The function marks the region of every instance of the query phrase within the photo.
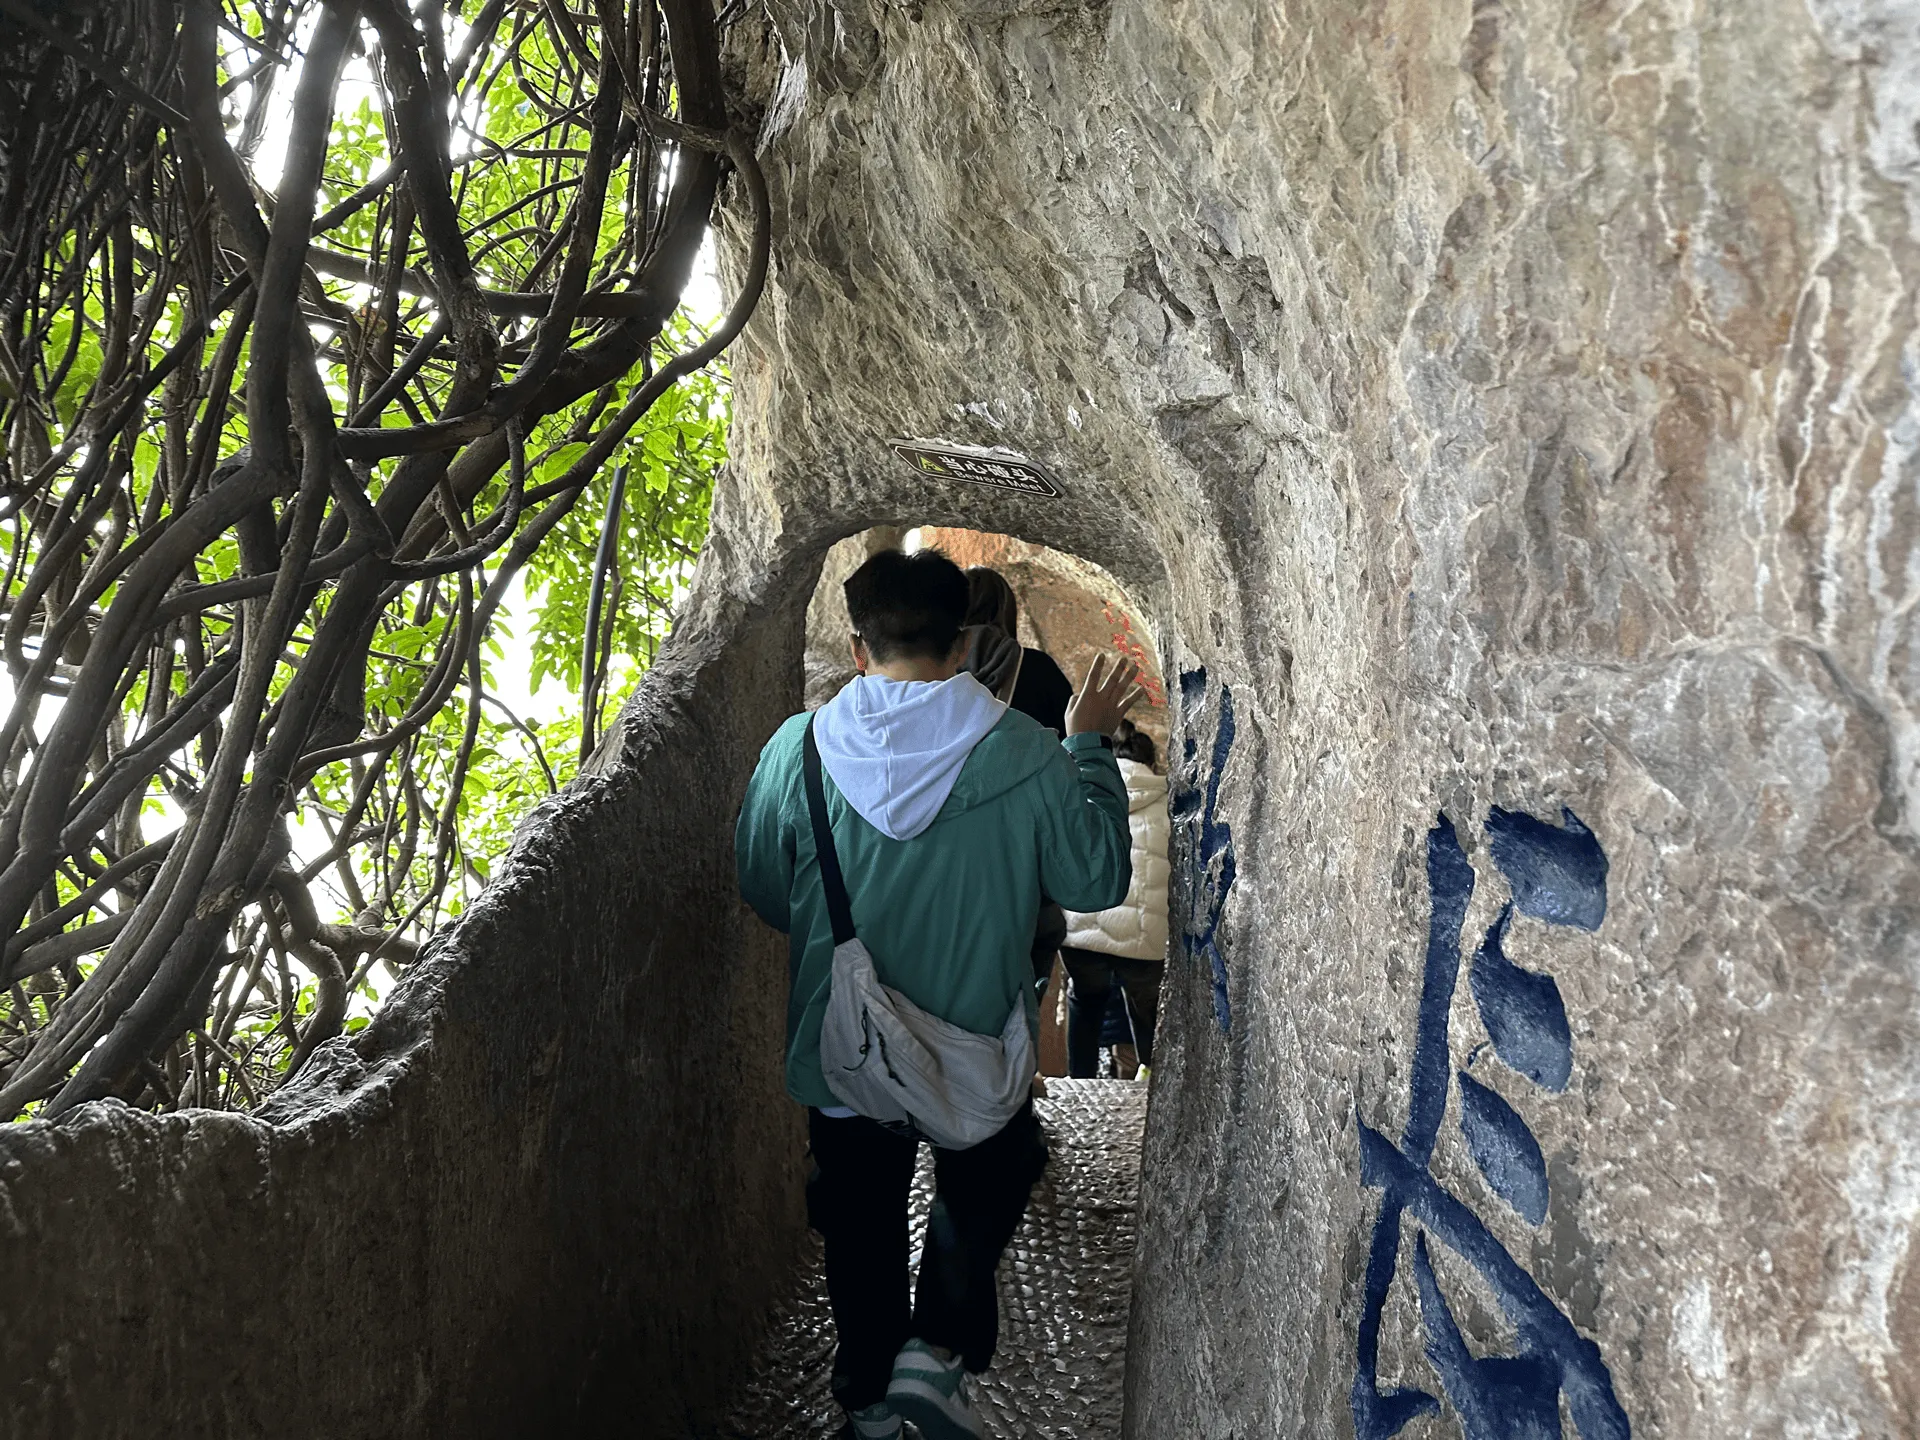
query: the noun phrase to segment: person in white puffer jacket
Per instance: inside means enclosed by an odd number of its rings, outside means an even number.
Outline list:
[[[1115,982],[1119,984],[1140,1064],[1150,1065],[1159,994],[1168,941],[1169,823],[1167,778],[1154,772],[1155,748],[1152,739],[1124,721],[1114,737],[1114,751],[1128,791],[1133,876],[1122,904],[1096,913],[1065,912],[1069,932],[1060,953],[1070,983],[1068,1009],[1068,1073],[1073,1078],[1092,1078],[1097,1072],[1102,1026]]]

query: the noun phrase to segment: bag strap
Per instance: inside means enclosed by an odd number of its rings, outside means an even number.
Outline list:
[[[848,896],[826,809],[821,761],[814,733],[813,720],[810,716],[804,734],[804,779],[814,840],[834,941],[836,947],[855,937]]]

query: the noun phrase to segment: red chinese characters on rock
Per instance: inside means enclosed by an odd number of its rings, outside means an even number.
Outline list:
[[[1154,672],[1157,668],[1154,657],[1135,632],[1132,620],[1125,612],[1108,603],[1102,607],[1108,624],[1119,627],[1112,632],[1112,644],[1114,649],[1140,667],[1142,672],[1141,685],[1151,706],[1164,709],[1166,703],[1164,685]]]

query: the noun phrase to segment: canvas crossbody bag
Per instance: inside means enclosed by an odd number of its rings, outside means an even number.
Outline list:
[[[804,778],[811,823],[835,945],[829,997],[821,1031],[820,1058],[827,1087],[852,1111],[885,1124],[909,1127],[941,1148],[966,1149],[999,1133],[1027,1101],[1035,1068],[1032,1040],[1023,1001],[1017,998],[999,1036],[977,1035],[928,1012],[879,981],[870,953],[855,933],[846,889],[827,814],[819,753],[810,719],[804,737]]]

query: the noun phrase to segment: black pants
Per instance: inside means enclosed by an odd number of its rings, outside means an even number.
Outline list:
[[[1043,997],[1051,973],[1055,957],[1069,932],[1063,908],[1053,902],[1043,900],[1037,919],[1035,935],[1031,948],[1031,953],[1037,989]]]
[[[1121,988],[1140,1064],[1150,1065],[1163,962],[1125,958],[1066,946],[1059,952],[1070,982],[1067,1047],[1069,1076],[1076,1078],[1092,1078],[1097,1070],[1103,1020],[1107,1012],[1112,986],[1117,982]]]
[[[996,1135],[967,1150],[934,1149],[935,1189],[913,1306],[908,1306],[908,1203],[919,1143],[862,1117],[838,1119],[808,1112],[812,1167],[807,1189],[809,1223],[824,1237],[827,1287],[839,1340],[832,1378],[833,1396],[850,1412],[884,1400],[896,1355],[910,1337],[951,1350],[976,1374],[988,1367],[997,1344],[999,1321],[994,1271],[1025,1210],[1031,1188],[1046,1166],[1046,1144],[1030,1102]]]

